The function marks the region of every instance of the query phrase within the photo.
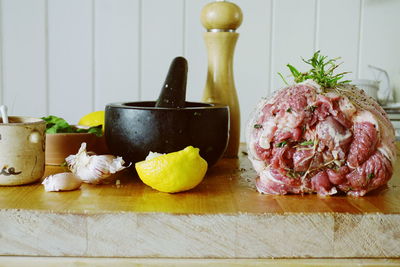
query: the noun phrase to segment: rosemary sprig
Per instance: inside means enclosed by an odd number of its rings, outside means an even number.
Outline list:
[[[367,176],[368,180],[369,180],[375,177],[375,174],[373,173],[369,173]]]
[[[314,144],[314,140],[308,140],[310,141],[305,141],[299,144],[301,146],[315,145]]]
[[[326,56],[320,55],[320,51],[318,51],[313,54],[312,58],[305,60],[302,58],[303,62],[311,66],[311,69],[307,72],[302,72],[298,71],[295,67],[290,64],[287,65],[296,83],[302,82],[308,79],[311,79],[318,83],[321,87],[326,88],[333,88],[341,84],[345,84],[350,82],[350,80],[341,81],[345,74],[350,72],[345,72],[334,74],[334,72],[342,63],[337,64],[336,62],[339,58],[330,59]],[[281,74],[280,75],[286,84],[287,83]]]
[[[282,74],[283,73],[278,72],[278,74],[286,85],[290,85],[289,84],[286,80]]]
[[[309,106],[304,110],[309,110],[310,112],[314,112],[315,110],[316,108],[317,110],[317,106],[313,105]]]
[[[276,147],[280,147],[278,148],[284,147],[287,143],[287,141],[281,141],[283,142],[278,142],[280,143],[276,144]]]
[[[295,171],[292,169],[287,168],[285,169],[286,171],[286,177],[290,178],[291,179],[297,179],[301,177],[303,174],[304,176],[304,172],[301,172]]]

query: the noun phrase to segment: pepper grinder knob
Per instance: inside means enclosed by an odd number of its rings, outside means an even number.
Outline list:
[[[208,3],[202,10],[201,15],[201,22],[204,27],[209,31],[234,31],[240,26],[242,22],[243,16],[242,12],[239,6],[231,2],[223,1],[219,1],[215,2]]]

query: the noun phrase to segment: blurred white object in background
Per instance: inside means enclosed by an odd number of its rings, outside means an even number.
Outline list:
[[[389,104],[385,105],[387,106],[383,106],[383,108],[386,112],[395,129],[396,133],[396,140],[399,141],[400,141],[400,103],[393,103]]]
[[[380,82],[380,81],[364,79],[357,79],[359,80],[354,80],[351,82],[359,88],[364,90],[366,94],[370,96],[376,100],[378,100],[378,93]]]
[[[377,77],[373,80],[365,79],[353,80],[353,84],[362,89],[370,96],[377,100],[383,106],[387,104],[388,100],[392,99],[392,91],[390,87],[390,79],[387,71],[381,68],[370,65],[368,67],[374,70],[378,73]]]

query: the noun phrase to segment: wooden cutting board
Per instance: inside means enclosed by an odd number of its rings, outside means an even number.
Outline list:
[[[240,159],[223,159],[209,171],[203,182],[194,190],[177,194],[170,194],[158,192],[146,186],[128,170],[115,176],[120,181],[120,185],[83,185],[80,190],[68,192],[45,192],[41,183],[24,186],[0,188],[0,255],[60,256],[153,257],[213,258],[340,257],[400,257],[400,167],[396,165],[395,174],[388,187],[359,198],[342,196],[320,197],[313,195],[272,196],[259,194],[254,188],[252,181],[256,175],[246,157],[241,153]],[[46,175],[63,171],[62,167],[47,167]]]

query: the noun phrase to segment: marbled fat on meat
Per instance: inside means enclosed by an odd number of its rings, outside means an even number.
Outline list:
[[[256,180],[256,185],[259,192],[269,194],[284,194],[291,193],[298,194],[315,192],[320,195],[331,195],[341,191],[354,196],[363,196],[368,192],[386,184],[392,176],[394,163],[396,155],[394,129],[382,108],[371,98],[365,95],[363,91],[353,86],[343,86],[323,91],[319,85],[310,80],[305,82],[284,88],[278,91],[269,99],[261,101],[249,122],[246,131],[249,157],[259,176]]]

